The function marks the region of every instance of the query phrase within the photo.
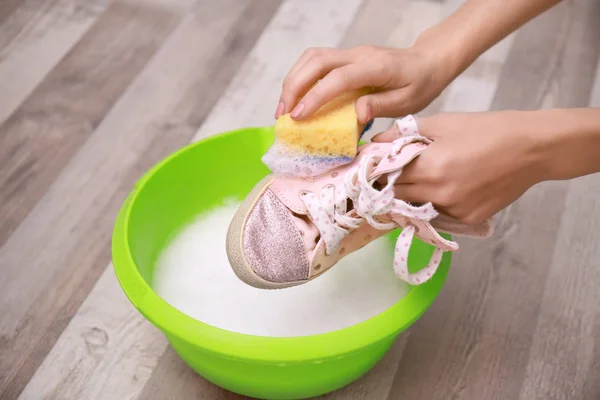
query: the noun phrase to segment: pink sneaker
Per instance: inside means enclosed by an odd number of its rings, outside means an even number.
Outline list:
[[[340,259],[396,228],[401,227],[402,231],[397,241],[394,268],[399,278],[413,285],[419,285],[429,280],[439,266],[443,252],[458,250],[458,245],[441,237],[436,230],[461,235],[484,237],[491,235],[493,228],[491,219],[478,226],[466,226],[451,218],[438,214],[430,202],[417,207],[394,197],[394,185],[403,168],[427,148],[430,141],[419,135],[414,117],[410,116],[396,121],[401,136],[392,143],[373,143],[362,146],[353,162],[317,177],[303,178],[269,175],[256,185],[240,207],[233,219],[227,235],[227,253],[232,267],[237,276],[246,283],[257,288],[274,289],[295,286],[312,280],[331,268]],[[436,247],[428,266],[415,273],[408,273],[407,262],[410,245],[414,236]]]

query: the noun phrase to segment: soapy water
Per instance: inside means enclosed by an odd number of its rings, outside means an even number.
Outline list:
[[[157,260],[153,281],[153,288],[159,295],[175,308],[195,319],[222,329],[245,334],[282,337],[313,335],[349,327],[373,317],[392,306],[408,293],[409,286],[395,277],[393,269],[393,248],[385,237],[376,240],[358,251],[347,256],[320,277],[303,285],[279,290],[256,289],[240,281],[231,269],[226,253],[225,239],[228,226],[240,203],[230,202],[199,217],[176,235]]]

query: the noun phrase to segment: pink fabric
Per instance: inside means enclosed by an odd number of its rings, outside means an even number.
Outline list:
[[[372,143],[361,146],[360,152],[353,163],[341,167],[329,173],[315,177],[310,177],[302,178],[282,176],[277,177],[271,184],[270,189],[289,209],[298,214],[306,215],[307,209],[305,205],[300,199],[299,194],[304,191],[315,193],[320,193],[326,186],[331,185],[338,187],[343,185],[345,174],[358,162],[364,157],[370,154],[375,154],[384,157],[382,161],[383,165],[375,169],[373,173],[373,177],[380,176],[395,169],[400,168],[405,165],[427,148],[419,143],[408,145],[400,156],[392,160],[387,158],[392,147],[392,143]]]
[[[419,136],[416,121],[411,115],[395,122],[400,137],[392,143],[372,143],[360,147],[358,155],[352,163],[338,168],[320,176],[303,178],[280,176],[272,181],[268,191],[286,208],[302,240],[305,255],[308,259],[308,272],[303,265],[300,274],[311,278],[326,271],[342,257],[357,250],[396,227],[402,227],[403,231],[397,242],[394,269],[400,278],[414,285],[426,282],[435,272],[439,265],[443,252],[459,250],[457,243],[444,239],[435,228],[448,233],[482,237],[490,236],[494,228],[491,220],[476,226],[467,226],[450,217],[439,215],[430,203],[419,206],[414,206],[395,197],[393,182],[401,173],[402,168],[427,149],[430,139]],[[415,236],[436,248],[427,268],[410,275],[406,264],[411,242]],[[363,174],[359,189],[354,188],[360,183],[351,180],[346,182],[347,176],[354,176],[359,165]],[[366,216],[375,220],[348,227],[339,226],[337,221],[343,225]],[[386,176],[388,183],[384,188],[373,188],[369,183]],[[353,196],[353,208],[343,215],[348,198]],[[289,268],[293,268],[295,254],[293,258],[287,257]],[[356,192],[346,193],[347,187]],[[284,263],[279,260],[279,265],[285,269]],[[271,271],[265,271],[271,275],[278,275]],[[274,277],[279,280],[284,276]]]

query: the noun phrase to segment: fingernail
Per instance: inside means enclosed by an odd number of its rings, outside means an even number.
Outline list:
[[[293,110],[291,113],[291,117],[294,118],[300,117],[302,113],[305,107],[306,106],[302,103],[299,103]]]
[[[276,120],[284,111],[285,107],[286,106],[282,103],[284,102],[279,102],[279,103],[274,116]]]

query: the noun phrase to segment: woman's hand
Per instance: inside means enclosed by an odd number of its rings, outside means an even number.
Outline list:
[[[310,116],[321,106],[345,91],[373,87],[376,93],[361,97],[357,102],[356,109],[359,122],[363,124],[375,117],[395,117],[417,112],[424,108],[439,95],[444,88],[486,50],[530,19],[559,2],[559,0],[532,0],[524,1],[510,0],[468,0],[459,9],[446,19],[422,33],[413,47],[406,49],[394,49],[370,46],[364,46],[348,49],[309,49],[300,58],[289,72],[283,83],[283,88],[275,114],[275,118],[290,111],[292,119],[301,120]]]
[[[291,112],[292,119],[299,120],[307,118],[323,105],[343,92],[373,86],[375,93],[363,96],[357,101],[356,108],[359,123],[364,124],[376,117],[393,117],[417,112],[424,108],[439,95],[455,76],[456,72],[451,68],[451,64],[443,59],[444,52],[432,43],[425,45],[417,45],[408,49],[394,49],[371,46],[364,46],[347,49],[332,49],[328,48],[308,49],[299,59],[289,72],[283,83],[283,87],[275,117]],[[443,45],[440,40],[436,44]]]
[[[453,217],[467,224],[477,224],[492,216],[513,202],[532,186],[548,177],[546,143],[545,139],[540,131],[541,125],[531,113],[511,111],[500,112],[439,114],[431,117],[417,119],[420,134],[433,140],[428,149],[405,168],[396,187],[397,197],[413,203],[432,202],[440,212]],[[379,134],[372,140],[380,142],[392,141],[399,136],[395,127]]]

